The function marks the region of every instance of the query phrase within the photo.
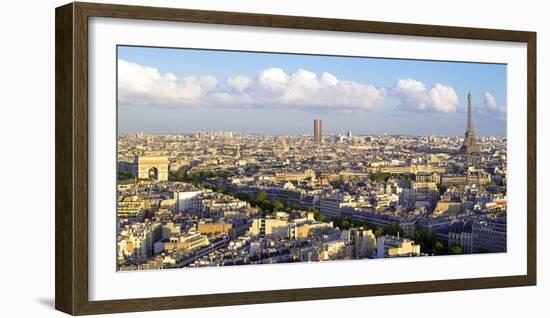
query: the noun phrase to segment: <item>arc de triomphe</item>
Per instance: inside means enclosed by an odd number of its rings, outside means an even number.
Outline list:
[[[137,156],[136,159],[137,169],[138,175],[138,179],[151,179],[159,181],[168,181],[168,158],[165,156]]]

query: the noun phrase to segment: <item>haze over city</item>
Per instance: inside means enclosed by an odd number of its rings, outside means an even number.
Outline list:
[[[120,46],[118,50],[118,132],[141,131],[156,133],[189,133],[197,131],[219,130],[280,135],[311,134],[312,118],[323,118],[323,133],[330,134],[351,131],[355,134],[460,135],[464,134],[468,91],[472,91],[476,130],[479,136],[506,136],[506,65],[498,64],[447,62],[351,57],[177,49],[134,47]]]

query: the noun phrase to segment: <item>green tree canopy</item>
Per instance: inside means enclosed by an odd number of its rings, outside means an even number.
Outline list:
[[[274,202],[273,211],[275,212],[280,211],[284,211],[285,207],[285,206],[281,201],[277,200]]]
[[[266,191],[260,191],[257,196],[255,200],[259,202],[266,201],[268,200],[268,196]]]
[[[352,227],[352,223],[347,219],[343,219],[339,226],[340,229],[343,230],[347,230],[351,228]]]
[[[415,243],[420,245],[421,247],[421,252],[429,254],[434,254],[434,247],[437,241],[437,240],[433,234],[431,234],[425,230],[418,230],[413,237],[413,239]],[[442,244],[441,242],[438,243]]]
[[[371,181],[378,182],[386,182],[391,176],[391,174],[386,172],[384,173],[373,173],[371,176]]]
[[[487,249],[482,247],[478,249],[477,253],[483,254],[491,252]]]
[[[398,233],[402,236],[404,232],[404,231],[399,224],[400,223],[393,223],[384,230],[384,234],[386,235],[390,235],[397,236]]]
[[[237,192],[232,195],[239,199],[245,201],[249,201],[250,199],[250,195],[244,192]]]
[[[117,174],[117,177],[118,181],[126,181],[135,179],[135,175],[131,172],[123,171],[119,170]]]
[[[315,213],[314,216],[315,220],[322,222],[328,222],[328,220],[325,215],[319,213]]]
[[[338,189],[342,187],[343,184],[344,186],[344,182],[342,177],[340,177],[340,178],[336,180],[330,181],[331,186],[335,189]]]
[[[439,194],[442,195],[447,191],[447,186],[439,184],[438,183]]]
[[[451,254],[456,255],[462,254],[463,252],[462,248],[458,245],[453,245],[455,246],[452,246],[451,250]]]
[[[443,243],[439,241],[437,241],[433,244],[432,253],[435,255],[444,255],[445,253],[445,247]]]

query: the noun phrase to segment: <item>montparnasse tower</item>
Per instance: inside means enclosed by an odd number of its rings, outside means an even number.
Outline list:
[[[470,92],[468,94],[468,101],[467,122],[467,126],[465,134],[464,142],[459,151],[467,155],[479,154],[480,150],[476,137],[474,127],[473,121],[472,104],[472,96]]]

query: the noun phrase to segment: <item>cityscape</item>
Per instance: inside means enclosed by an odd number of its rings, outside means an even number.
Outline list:
[[[219,125],[213,117],[212,125],[203,129],[181,127],[174,129],[160,120],[157,128],[146,127],[142,130],[125,125],[117,136],[117,270],[122,271],[345,260],[421,257],[507,252],[506,212],[507,208],[506,174],[507,170],[507,142],[505,133],[477,134],[477,119],[488,122],[505,127],[504,112],[489,93],[482,94],[484,111],[471,92],[465,91],[463,111],[458,111],[461,99],[452,90],[451,99],[440,96],[450,90],[434,84],[432,91],[441,89],[432,102],[416,99],[427,104],[418,108],[424,114],[427,107],[461,123],[463,133],[396,133],[400,125],[390,127],[391,133],[364,133],[364,129],[335,128],[342,119],[363,115],[366,107],[368,116],[377,109],[364,104],[365,93],[355,94],[362,99],[356,107],[346,88],[341,98],[347,98],[345,114],[331,108],[321,109],[317,100],[314,107],[288,99],[288,91],[304,98],[304,93],[289,89],[281,96],[263,91],[254,95],[246,76],[239,77],[239,91],[212,87],[210,93],[179,102],[182,96],[170,100],[146,94],[143,84],[136,77],[149,76],[155,80],[155,91],[162,90],[175,75],[150,76],[143,72],[133,72],[130,85],[119,82],[119,118],[125,107],[142,107],[141,102],[165,104],[172,109],[186,103],[196,103],[215,110],[220,121],[234,123],[233,129],[215,129]],[[263,108],[254,106],[258,98],[290,117],[296,112],[310,119],[295,123],[289,118],[285,132],[273,131],[268,125],[278,125],[280,120],[277,114],[262,132],[253,122],[248,127],[231,118],[231,111],[208,104],[219,103],[221,91],[239,99],[236,108],[245,103],[243,94],[257,98],[247,106],[249,113],[262,112]],[[397,108],[411,99],[387,91],[391,88],[378,88],[382,106],[400,100]],[[340,94],[338,89],[320,86],[305,99],[312,100],[327,90]],[[322,76],[308,77],[310,82],[320,78],[326,80],[332,75],[324,72]],[[410,107],[406,115],[414,123]],[[226,95],[227,105],[235,102]],[[191,79],[184,77],[179,81],[188,83]],[[144,125],[138,118],[133,125]],[[371,91],[365,84],[361,89]],[[407,123],[400,128],[407,131]]]

